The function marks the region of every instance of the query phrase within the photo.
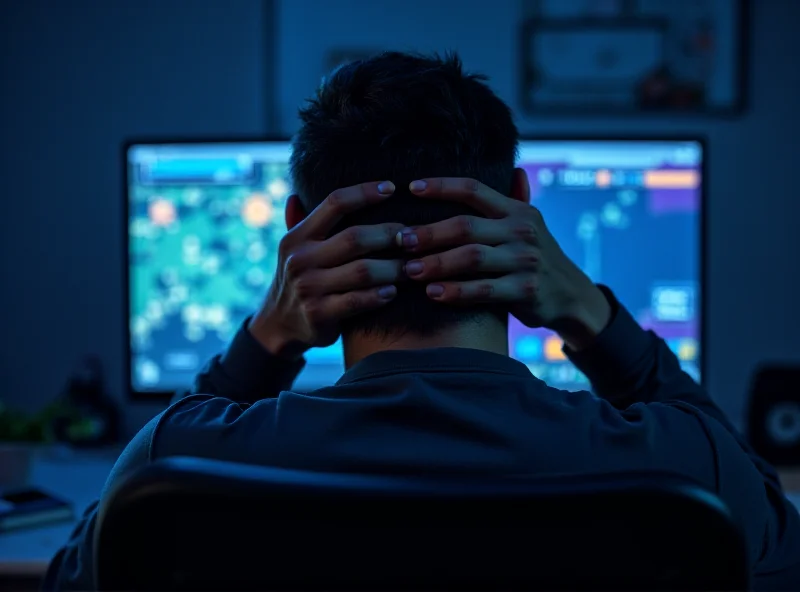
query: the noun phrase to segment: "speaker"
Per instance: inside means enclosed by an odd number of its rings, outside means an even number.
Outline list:
[[[749,396],[749,440],[756,452],[773,465],[785,467],[793,467],[800,466],[800,366],[784,365],[786,366],[764,366],[757,371],[753,379]]]

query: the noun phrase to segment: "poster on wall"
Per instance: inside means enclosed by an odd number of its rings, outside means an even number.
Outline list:
[[[554,112],[604,114],[640,112],[673,114],[690,113],[711,115],[734,114],[743,111],[745,98],[748,13],[750,0],[523,0],[524,11],[521,45],[521,105],[531,115]]]

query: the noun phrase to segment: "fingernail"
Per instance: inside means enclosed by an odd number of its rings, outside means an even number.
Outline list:
[[[388,300],[394,298],[397,292],[396,287],[392,285],[386,286],[379,288],[378,293],[381,298]]]
[[[390,181],[385,181],[378,184],[377,188],[380,195],[384,196],[388,196],[393,194],[395,190],[395,185]]]
[[[415,247],[418,243],[418,238],[412,229],[408,228],[404,228],[396,234],[395,239],[397,246],[402,247]]]
[[[411,182],[409,186],[409,190],[416,193],[425,191],[427,184],[424,180],[417,180]]]
[[[444,294],[444,287],[440,285],[434,284],[430,284],[432,285],[427,286],[426,293],[431,297],[438,297]]]
[[[401,246],[408,247],[414,247],[418,245],[418,238],[416,234],[412,231],[409,228],[401,232],[401,238],[402,242]]]
[[[410,261],[405,266],[405,270],[408,275],[418,275],[423,271],[424,267],[422,262],[418,261]]]

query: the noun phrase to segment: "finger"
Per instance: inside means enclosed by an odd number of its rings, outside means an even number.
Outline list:
[[[322,298],[318,306],[318,317],[327,321],[343,319],[363,312],[381,307],[392,301],[398,292],[394,285],[388,285],[375,288],[348,292],[343,294],[333,294]]]
[[[436,301],[455,304],[496,303],[506,303],[532,301],[536,297],[537,287],[535,276],[531,274],[520,274],[496,279],[476,280],[461,282],[437,282],[427,286],[426,292],[429,297]]]
[[[366,226],[355,226],[342,231],[326,240],[312,245],[307,251],[307,255],[315,267],[324,268],[334,267],[353,260],[365,254],[379,252],[396,246],[396,236],[404,225],[395,223],[382,224]]]
[[[364,207],[384,201],[394,193],[396,186],[390,181],[364,183],[335,191],[326,197],[321,204],[310,213],[297,228],[297,233],[306,238],[325,238],[338,222],[346,215]]]
[[[440,177],[417,180],[410,183],[409,189],[415,196],[459,202],[469,206],[487,216],[494,218],[500,218],[509,215],[520,203],[504,195],[473,179]]]
[[[396,234],[395,241],[397,245],[405,248],[410,251],[422,252],[475,243],[493,246],[507,242],[514,237],[515,233],[511,218],[506,218],[499,220],[464,215],[451,218],[431,224],[412,228],[403,228]]]
[[[330,269],[322,269],[311,271],[297,281],[296,288],[302,297],[345,292],[366,288],[393,284],[404,279],[403,261],[395,260],[370,260],[364,259],[351,262],[342,266]]]
[[[535,270],[538,266],[539,258],[538,250],[528,245],[507,245],[492,247],[484,245],[473,244],[459,247],[440,253],[409,261],[405,266],[405,272],[411,279],[427,281],[443,279],[475,274],[512,273]]]

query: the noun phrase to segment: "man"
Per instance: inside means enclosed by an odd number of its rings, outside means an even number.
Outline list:
[[[703,389],[681,370],[676,358],[660,338],[641,329],[608,288],[596,286],[565,255],[530,202],[526,173],[514,167],[518,135],[509,110],[478,77],[463,74],[458,58],[439,59],[389,53],[336,70],[304,110],[291,161],[295,191],[286,205],[287,233],[280,246],[279,267],[263,305],[239,331],[228,349],[199,375],[194,390],[149,423],[126,448],[107,483],[155,459],[175,455],[191,455],[238,462],[323,471],[406,473],[534,474],[653,470],[672,471],[700,482],[723,498],[744,530],[759,589],[800,587],[800,517],[784,496],[775,471],[755,455]],[[590,378],[596,394],[564,392],[549,388],[508,355],[507,324],[509,312],[529,327],[547,326],[564,338],[566,355]],[[69,543],[56,557],[48,573],[47,588],[91,589],[91,543],[96,509],[91,507]],[[302,395],[290,391],[306,350],[332,344],[342,334],[347,371],[335,385]]]

